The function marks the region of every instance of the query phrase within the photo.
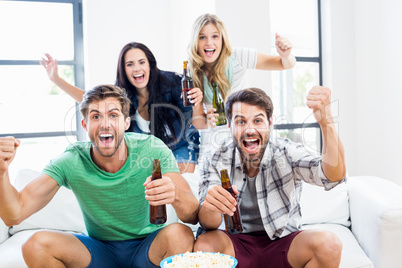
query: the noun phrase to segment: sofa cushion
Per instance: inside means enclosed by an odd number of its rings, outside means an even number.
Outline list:
[[[0,218],[0,244],[4,241],[9,237],[8,230],[8,228]]]
[[[12,235],[20,231],[35,229],[52,229],[57,230],[81,232],[85,231],[85,226],[79,205],[72,191],[64,187],[61,187],[51,201],[41,210],[28,218],[18,225],[11,227],[9,231]],[[40,173],[32,170],[24,169],[18,172],[13,185],[19,190],[23,188],[27,183],[38,176]]]
[[[372,176],[354,176],[349,179],[350,208],[352,223],[352,231],[359,242],[362,248],[370,257],[376,267],[385,268],[392,267],[402,267],[402,187],[391,181],[380,177]]]
[[[33,234],[39,230],[25,230],[27,231],[22,231],[12,236],[4,242],[5,243],[0,244],[0,267],[5,268],[18,268],[27,267],[24,261],[22,254],[21,247],[26,240]]]
[[[315,224],[311,225],[304,225],[303,228],[304,230],[315,229],[319,229],[329,231],[335,234],[341,240],[343,248],[342,249],[340,268],[349,268],[353,267],[366,268],[374,268],[373,264],[366,254],[362,249],[350,229],[342,225],[336,224]]]
[[[197,199],[198,201],[198,192],[199,178],[199,174],[197,168],[195,173],[183,173],[182,175],[189,184],[190,188],[191,188],[192,192]],[[196,225],[190,224],[186,224],[185,222],[185,225],[189,226],[195,234],[197,232],[199,225],[200,227],[199,223],[195,224]],[[178,219],[179,222],[183,223],[182,221]]]
[[[349,216],[350,218],[349,205],[348,187],[347,183],[343,183],[328,191],[323,189],[325,188],[309,184],[303,182],[303,188],[301,196],[301,200],[302,224],[334,223],[339,224],[349,227],[350,223]]]

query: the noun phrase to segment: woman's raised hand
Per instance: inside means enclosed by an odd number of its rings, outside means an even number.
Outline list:
[[[46,53],[45,52],[45,57],[47,58],[42,57],[42,61],[40,61],[40,63],[45,69],[48,75],[49,79],[53,82],[54,82],[59,78],[58,73],[58,68],[57,59],[53,59],[50,54]]]
[[[275,43],[278,54],[282,57],[280,58],[288,58],[291,53],[292,47],[292,43],[286,38],[281,36],[276,33]]]

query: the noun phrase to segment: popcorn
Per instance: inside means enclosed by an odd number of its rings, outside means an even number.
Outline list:
[[[165,268],[218,268],[216,267],[223,268],[230,268],[234,267],[234,260],[228,255],[221,254],[217,253],[203,252],[199,251],[197,252],[193,252],[191,253],[187,252],[182,255],[178,255],[174,256],[171,263],[164,262],[162,267]]]

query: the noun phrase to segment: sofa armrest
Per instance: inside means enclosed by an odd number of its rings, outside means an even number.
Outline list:
[[[5,240],[9,238],[9,231],[8,233],[9,228],[5,225],[3,221],[0,218],[0,244],[5,241]]]
[[[402,187],[392,182],[382,178],[369,176],[357,176],[348,178],[350,203],[351,227],[353,233],[363,249],[373,262],[375,267],[382,268],[400,267],[402,260]]]

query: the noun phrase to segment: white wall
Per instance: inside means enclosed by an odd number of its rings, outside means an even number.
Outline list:
[[[242,0],[231,0],[229,5],[228,1],[216,1],[216,14],[224,23],[227,29],[230,40],[233,47],[247,47],[254,48],[263,53],[271,54],[270,50],[271,38],[274,38],[274,33],[270,33],[270,27],[269,20],[270,15],[269,8],[269,1],[259,0],[250,0],[246,1]],[[254,86],[266,90],[269,95],[271,95],[271,73],[269,72],[257,70],[247,70],[249,86]]]
[[[402,140],[401,109],[402,92],[401,71],[402,25],[402,0],[322,0],[323,11],[324,55],[324,84],[332,89],[338,116],[338,129],[345,146],[347,166],[350,175],[376,175],[402,184]],[[269,53],[269,45],[272,37],[269,31],[269,1],[265,0],[217,0],[198,1],[194,0],[156,0],[150,1],[134,0],[116,0],[112,2],[104,0],[84,0],[86,83],[87,89],[102,83],[114,83],[118,53],[127,42],[136,41],[144,43],[153,51],[161,69],[182,72],[182,60],[187,59],[187,47],[192,23],[198,15],[208,12],[217,14],[226,24],[233,46],[254,47],[260,51]],[[250,74],[253,85],[269,89],[270,75],[255,71]]]
[[[187,46],[190,39],[191,28],[193,23],[198,16],[205,13],[215,13],[226,23],[231,41],[236,46],[253,47],[263,52],[269,53],[270,34],[269,29],[269,2],[258,0],[247,1],[235,0],[229,6],[227,1],[205,0],[201,1],[177,0],[130,1],[124,0],[116,0],[112,2],[105,0],[84,0],[84,37],[85,55],[86,87],[90,88],[101,83],[114,83],[119,52],[124,45],[134,41],[141,42],[148,46],[154,54],[158,62],[158,67],[163,70],[169,70],[181,73],[183,60],[187,60]],[[268,72],[250,71],[250,81],[254,81],[252,86],[259,86],[266,89],[270,84],[270,76]],[[266,28],[264,34],[256,35],[250,25]],[[254,13],[251,19],[247,16]]]
[[[215,13],[214,0],[197,1],[175,0],[157,0],[147,1],[137,0],[133,1],[123,0],[84,0],[84,39],[85,59],[86,87],[90,88],[103,83],[114,83],[119,53],[123,46],[130,42],[140,42],[146,45],[154,54],[160,69],[174,71],[181,73],[183,68],[183,61],[187,59],[187,46],[192,25],[196,17],[207,12]]]
[[[330,1],[332,0],[322,0],[322,7],[323,58],[324,86],[330,87],[332,91],[332,98],[335,102],[334,106],[337,106],[338,112],[336,121],[337,123],[339,134],[344,144],[348,171],[350,175],[354,175],[358,174],[357,167],[356,147],[357,138],[356,134],[357,130],[356,119],[356,102],[357,100],[356,81],[355,38],[354,23],[355,25],[354,5],[348,0]]]
[[[402,83],[400,78],[402,73],[401,65],[402,59],[402,17],[400,13],[402,9],[402,2],[397,0],[339,0],[335,1],[323,0],[324,14],[331,17],[325,18],[326,24],[325,29],[329,30],[330,36],[326,41],[330,48],[325,58],[325,81],[329,81],[334,93],[333,98],[339,100],[339,131],[345,146],[348,168],[350,175],[371,175],[380,176],[398,183],[402,185],[402,136],[401,117]]]

